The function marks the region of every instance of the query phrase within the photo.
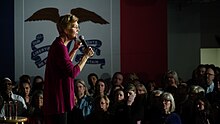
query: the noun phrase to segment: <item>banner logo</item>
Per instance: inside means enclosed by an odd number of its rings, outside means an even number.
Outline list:
[[[43,42],[44,38],[44,35],[42,34],[37,34],[35,39],[31,42],[31,48],[32,50],[31,55],[31,59],[35,61],[35,65],[39,68],[40,68],[47,64],[46,63],[47,57],[46,57],[42,59],[40,55],[44,53],[49,51],[50,45],[42,46],[43,47],[38,47],[36,46]],[[102,42],[99,40],[96,39],[92,40],[86,40],[87,44],[90,46],[91,46],[95,53],[95,55],[100,56],[101,54],[101,50],[99,49],[102,45]],[[103,69],[103,67],[105,64],[105,59],[103,58],[99,59],[95,59],[94,56],[93,57],[88,59],[86,63],[87,64],[93,64],[100,65],[100,68]],[[78,50],[82,53],[76,55],[75,58],[75,62],[79,62],[83,54],[84,47],[83,46]]]
[[[32,50],[31,55],[31,59],[35,61],[36,66],[39,68],[43,67],[46,63],[47,57],[43,59],[41,59],[40,55],[43,53],[50,51],[49,50],[50,45],[45,46],[37,48],[36,45],[37,45],[43,42],[44,37],[43,34],[37,34],[36,39],[31,42],[31,46]]]

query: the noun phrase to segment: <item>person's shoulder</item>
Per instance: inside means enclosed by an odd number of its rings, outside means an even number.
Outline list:
[[[167,121],[167,123],[180,124],[182,123],[181,120],[180,116],[178,114],[174,112],[173,112],[168,116],[167,116],[165,124]]]
[[[56,52],[58,48],[59,50],[58,49],[59,53],[61,49],[66,49],[66,47],[63,43],[61,38],[57,37],[56,38],[53,42],[50,47],[50,52],[52,49],[53,53],[55,50]]]
[[[171,118],[176,118],[180,119],[180,115],[178,114],[179,113],[173,112],[170,114]]]
[[[86,95],[85,98],[86,101],[89,102],[93,102],[94,100],[94,98],[92,96],[88,95]]]
[[[60,37],[56,37],[52,44],[53,45],[63,45],[62,40]]]
[[[172,112],[171,115],[175,116],[179,116],[179,114],[175,112]]]

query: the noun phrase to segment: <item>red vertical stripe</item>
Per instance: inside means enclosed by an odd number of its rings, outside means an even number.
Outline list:
[[[160,80],[161,76],[167,69],[167,0],[121,0],[121,71],[124,73],[136,72],[144,81],[150,80]]]

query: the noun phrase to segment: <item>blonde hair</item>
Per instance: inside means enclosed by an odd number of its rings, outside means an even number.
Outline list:
[[[137,90],[135,85],[130,83],[130,85],[129,83],[125,90],[125,92],[132,91],[134,91],[136,94]]]
[[[137,84],[136,87],[137,92],[139,89],[140,89],[144,91],[146,93],[147,93],[147,89],[146,89],[145,85],[140,83],[141,84]]]
[[[100,100],[103,99],[106,101],[107,109],[109,107],[110,101],[107,95],[103,95],[105,96],[102,96]]]
[[[169,100],[171,102],[171,106],[169,111],[170,113],[175,111],[175,103],[174,98],[172,94],[168,92],[164,92],[161,96],[161,100],[163,101],[164,100]]]
[[[82,84],[85,88],[84,96],[85,95],[90,96],[89,91],[88,93],[88,88],[84,80],[80,79],[78,79],[77,81],[76,79],[75,85],[79,84],[78,83]],[[75,95],[78,96],[78,95],[79,94]],[[76,88],[76,90],[77,90],[77,89]]]
[[[192,94],[205,93],[204,87],[203,89],[201,86],[197,85],[192,85],[191,87],[190,85],[189,93]]]
[[[98,95],[100,96],[95,97],[94,102],[94,110],[97,111],[103,110],[102,109],[100,105],[101,100],[103,99],[106,103],[106,109],[108,109],[110,104],[110,100],[107,95],[102,96]]]
[[[168,70],[167,75],[172,75],[176,83],[176,85],[179,85],[179,78],[177,72],[173,70]]]
[[[57,29],[60,35],[61,34],[64,32],[64,29],[68,29],[72,27],[74,25],[72,24],[78,21],[78,19],[75,15],[69,14],[65,14],[67,15],[64,15],[60,17],[58,22],[57,23]]]

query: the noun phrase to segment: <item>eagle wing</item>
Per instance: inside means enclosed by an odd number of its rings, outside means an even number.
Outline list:
[[[56,23],[58,22],[59,18],[60,17],[59,12],[57,8],[44,8],[42,9],[41,9],[37,11],[31,16],[27,19],[26,18],[25,22],[30,21],[37,21],[48,20],[53,22]]]
[[[78,17],[79,19],[78,23],[84,22],[87,21],[91,21],[95,23],[104,24],[109,24],[109,22],[108,22],[100,16],[97,14],[91,11],[81,8],[75,8],[71,10],[71,14],[72,14]]]

